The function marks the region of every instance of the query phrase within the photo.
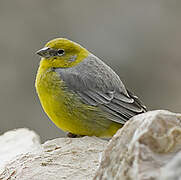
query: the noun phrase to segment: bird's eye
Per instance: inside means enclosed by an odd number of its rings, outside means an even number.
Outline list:
[[[65,53],[63,49],[59,49],[57,52],[58,56],[61,56]]]

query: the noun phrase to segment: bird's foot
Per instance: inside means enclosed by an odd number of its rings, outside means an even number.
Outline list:
[[[84,135],[80,135],[74,134],[69,132],[67,135],[67,137],[71,138],[75,138],[84,137]]]

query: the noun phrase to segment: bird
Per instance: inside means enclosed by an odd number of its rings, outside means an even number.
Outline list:
[[[68,39],[64,38],[55,38],[47,43],[44,47],[36,52],[41,58],[35,82],[35,87],[41,104],[45,112],[55,125],[67,133],[67,137],[94,136],[105,138],[110,138],[132,117],[136,115],[147,111],[146,106],[140,101],[138,97],[128,90],[114,70],[101,60],[79,44]]]

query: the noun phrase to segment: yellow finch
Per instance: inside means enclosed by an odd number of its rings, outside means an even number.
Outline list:
[[[103,137],[110,137],[114,135],[118,129],[122,127],[132,116],[146,111],[146,107],[139,101],[137,97],[127,90],[117,74],[107,65],[103,62],[100,59],[78,44],[67,39],[61,38],[57,38],[47,43],[44,48],[41,49],[36,53],[42,57],[40,62],[35,85],[41,103],[44,110],[51,120],[60,128],[64,131],[69,132],[69,136],[79,135],[83,135]]]

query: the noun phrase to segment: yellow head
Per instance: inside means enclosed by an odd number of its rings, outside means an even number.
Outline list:
[[[72,67],[76,65],[82,61],[88,56],[89,52],[84,48],[78,44],[74,42],[67,39],[61,38],[57,38],[50,41],[46,44],[44,48],[41,49],[36,53],[42,57],[41,61],[41,65],[47,68],[53,67],[57,68],[60,67],[65,68]]]

